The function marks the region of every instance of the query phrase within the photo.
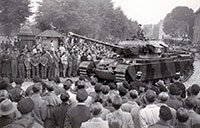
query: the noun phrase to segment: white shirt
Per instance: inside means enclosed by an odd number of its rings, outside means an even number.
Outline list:
[[[151,125],[155,124],[160,118],[159,117],[159,113],[160,107],[158,107],[158,106],[154,104],[149,104],[151,105],[148,105],[144,108],[140,110],[139,118],[140,122],[140,127],[143,128],[147,128]]]

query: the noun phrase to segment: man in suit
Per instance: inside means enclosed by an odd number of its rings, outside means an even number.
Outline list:
[[[91,118],[93,119],[91,119],[86,122],[82,123],[81,128],[109,128],[108,125],[108,121],[106,121],[102,120],[101,116],[102,108],[101,104],[98,102],[94,103],[91,107],[91,113],[93,117]]]
[[[66,116],[64,124],[64,128],[80,128],[82,122],[85,122],[89,120],[91,116],[90,112],[90,108],[86,106],[84,102],[87,98],[88,97],[88,93],[83,89],[79,89],[81,90],[78,90],[76,97],[77,101],[78,101],[78,105],[70,109],[66,114]]]

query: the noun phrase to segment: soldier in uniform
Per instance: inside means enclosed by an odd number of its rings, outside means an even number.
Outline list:
[[[40,64],[39,59],[40,61],[38,53],[34,53],[34,54],[31,58],[32,72],[32,78],[37,77],[39,77],[39,62]]]
[[[19,78],[20,78],[24,79],[25,77],[25,67],[24,63],[25,59],[25,53],[24,52],[22,53],[18,56],[18,64]]]
[[[40,58],[41,70],[41,77],[42,79],[46,79],[47,75],[47,67],[48,59],[46,55],[44,54],[42,54]]]
[[[78,68],[78,56],[77,51],[74,51],[72,55],[72,64],[73,62],[72,70],[72,74],[74,77],[77,76]]]
[[[64,78],[66,77],[66,74],[68,66],[68,53],[66,52],[65,51],[61,58],[61,61],[63,69],[62,73]]]
[[[27,57],[26,55],[24,63],[26,70],[26,78],[29,79],[31,78],[31,65],[30,58],[31,60],[30,55],[30,53],[27,53]]]
[[[7,49],[2,56],[2,73],[3,77],[10,77],[11,73],[11,55],[10,57],[9,52]]]
[[[11,68],[12,76],[13,78],[17,78],[18,72],[18,61],[17,60],[19,53],[17,48],[14,48],[14,49],[11,55]]]
[[[71,51],[68,57],[68,61],[67,59],[68,63],[68,72],[67,73],[68,77],[72,77],[73,61],[72,54]]]

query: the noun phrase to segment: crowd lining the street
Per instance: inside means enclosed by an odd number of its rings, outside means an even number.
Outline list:
[[[129,83],[125,81],[118,83],[111,82],[109,83],[100,83],[95,77],[87,78],[79,75],[77,82],[67,78],[63,83],[60,83],[59,77],[71,77],[78,76],[77,72],[79,63],[84,60],[94,60],[100,58],[112,56],[112,52],[103,46],[98,46],[87,44],[83,43],[71,44],[67,46],[61,45],[58,50],[51,50],[35,46],[30,52],[26,47],[21,52],[17,48],[5,49],[1,52],[1,61],[0,96],[0,128],[200,128],[200,98],[198,95],[200,90],[200,86],[196,84],[191,85],[187,90],[184,85],[184,84],[177,82],[167,85],[161,80],[160,80],[152,87],[147,86],[138,79],[142,76],[138,76],[136,81]],[[32,79],[33,85],[29,86],[25,91],[21,88],[26,79]],[[14,82],[16,86],[12,86]]]

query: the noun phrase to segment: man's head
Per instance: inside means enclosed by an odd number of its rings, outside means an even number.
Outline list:
[[[69,101],[70,96],[69,95],[67,92],[65,92],[61,94],[60,98],[62,102],[65,102]]]
[[[148,103],[153,103],[156,99],[157,96],[155,91],[154,91],[150,89],[148,90],[147,91],[145,95],[145,97]]]
[[[85,89],[82,89],[78,90],[76,97],[77,101],[79,102],[83,102],[88,98],[88,94],[86,90]]]
[[[131,90],[130,93],[130,98],[132,99],[136,99],[138,96],[138,91],[134,89],[135,90]]]
[[[33,93],[36,93],[34,94],[39,93],[40,93],[42,89],[42,87],[41,83],[35,83],[32,88]]]
[[[34,106],[34,102],[30,99],[32,98],[24,98],[20,100],[17,105],[17,108],[21,114],[27,114],[31,112],[32,112],[32,109],[33,111],[35,104]]]
[[[158,96],[159,101],[163,103],[167,101],[169,97],[168,93],[166,92],[161,92]]]
[[[163,106],[160,107],[159,114],[160,119],[164,121],[167,121],[172,119],[172,114],[170,108],[168,108],[168,107],[163,105]]]
[[[114,110],[118,110],[121,106],[122,104],[122,100],[120,96],[119,95],[115,95],[112,99],[112,106],[116,109]]]
[[[200,90],[200,89],[199,85],[195,84],[194,83],[191,87],[191,94],[196,96],[199,92]]]
[[[97,116],[101,114],[102,112],[102,105],[98,102],[97,102],[91,105],[91,112],[93,116]]]
[[[187,110],[183,108],[179,108],[176,113],[176,117],[178,121],[179,122],[183,123],[187,122],[188,118],[189,120],[188,111]]]

